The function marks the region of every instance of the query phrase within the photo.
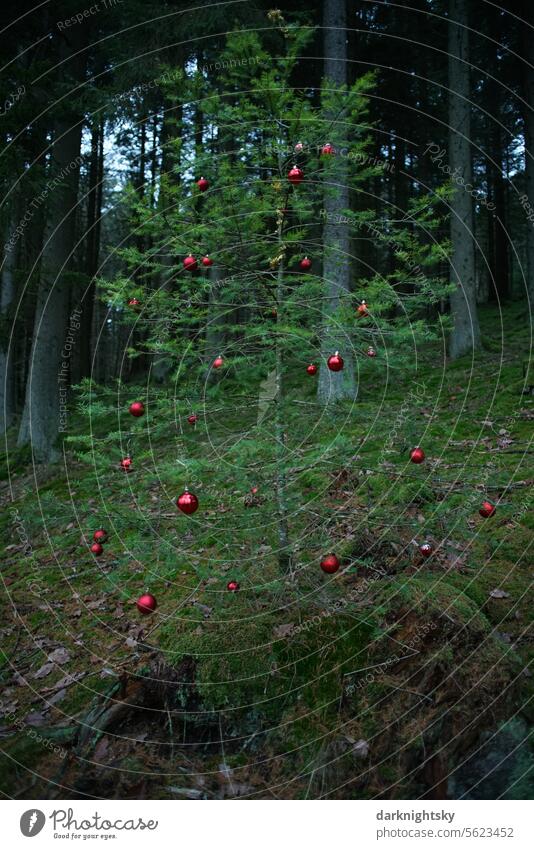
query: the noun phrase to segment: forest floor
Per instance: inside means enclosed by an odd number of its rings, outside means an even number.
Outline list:
[[[292,576],[279,576],[269,521],[274,508],[268,486],[261,485],[256,497],[234,484],[224,445],[255,422],[243,412],[208,433],[202,422],[182,439],[199,461],[213,452],[224,459],[202,483],[202,507],[188,531],[167,494],[177,495],[176,468],[154,475],[154,463],[169,452],[168,431],[160,426],[132,476],[112,471],[102,485],[77,455],[68,455],[66,464],[33,469],[25,452],[10,445],[1,491],[3,529],[10,539],[1,571],[4,589],[0,715],[2,746],[1,791],[17,798],[497,798],[528,798],[534,790],[532,639],[532,432],[534,396],[524,373],[531,342],[523,305],[510,305],[502,314],[490,306],[482,311],[485,352],[441,367],[442,352],[431,346],[421,354],[417,376],[403,373],[388,381],[378,403],[371,362],[361,365],[359,403],[313,422],[313,383],[297,393],[300,377],[291,375],[290,392],[310,402],[298,415],[300,457],[332,444],[332,416],[342,417],[340,448],[291,481],[291,502],[305,505],[291,516],[297,568]],[[87,552],[87,534],[102,524],[112,529],[103,557],[96,559]],[[326,539],[344,561],[338,574],[326,577],[317,566]],[[159,600],[154,616],[138,615],[134,601],[147,585]],[[406,461],[416,433],[428,456],[420,467]],[[480,518],[478,508],[486,496],[498,505],[492,519]],[[424,539],[435,545],[433,557],[422,559],[417,546]],[[226,580],[238,575],[240,592],[227,593]],[[87,431],[85,419],[72,419],[71,430]],[[136,521],[137,510],[151,522]]]

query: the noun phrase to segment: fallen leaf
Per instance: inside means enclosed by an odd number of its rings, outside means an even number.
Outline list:
[[[490,597],[500,599],[509,597],[509,594],[503,590],[499,588],[495,588],[497,589],[493,589],[490,593]]]
[[[285,638],[287,636],[294,630],[294,623],[288,623],[277,626],[273,629],[273,633],[276,638],[279,639]]]
[[[32,726],[36,727],[40,726],[44,724],[46,720],[43,714],[39,712],[34,712],[27,715],[24,720],[26,724]]]
[[[38,670],[33,675],[33,679],[40,679],[45,677],[53,671],[54,667],[54,663],[47,662]]]
[[[52,652],[48,657],[49,661],[59,664],[63,664],[68,662],[71,658],[69,652],[63,647],[59,647]]]

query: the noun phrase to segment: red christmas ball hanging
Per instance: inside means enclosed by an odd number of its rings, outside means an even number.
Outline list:
[[[202,265],[205,267],[209,267],[213,266],[213,260],[208,256],[210,255],[205,255],[202,259]]]
[[[421,464],[425,459],[425,453],[422,448],[416,446],[410,453],[410,458],[412,463],[417,464]]]
[[[99,529],[94,532],[93,536],[93,540],[98,543],[103,543],[107,541],[108,534],[107,533],[104,529]]]
[[[130,414],[135,417],[139,417],[143,416],[145,412],[145,408],[143,403],[139,401],[132,403],[129,408]]]
[[[125,457],[120,461],[120,465],[123,470],[128,472],[132,470],[132,459],[129,457]]]
[[[128,306],[132,307],[134,308],[139,306],[140,305],[140,301],[136,298],[134,297],[128,300]]]
[[[372,358],[376,357],[376,353],[375,349],[371,346],[369,346],[366,353],[368,357]]]
[[[433,553],[433,546],[428,542],[424,542],[426,543],[422,543],[419,547],[419,550],[422,556],[426,558],[430,557]]]
[[[314,364],[309,364],[306,370],[308,374],[312,376],[316,375],[317,371],[318,370],[316,365]]]
[[[90,546],[90,550],[94,555],[98,556],[102,554],[103,554],[104,549],[100,542],[95,542]]]
[[[304,147],[304,144],[301,142],[297,142],[294,147],[295,152],[299,153],[303,151]]]
[[[145,593],[139,597],[136,603],[139,612],[144,615],[148,615],[155,611],[157,607],[157,603],[156,599],[153,595],[149,593]]]
[[[214,369],[218,369],[222,367],[223,363],[223,359],[221,355],[218,355],[214,360],[212,366]]]
[[[239,590],[239,584],[236,580],[232,580],[227,583],[227,590],[231,592],[235,592]]]
[[[488,501],[484,500],[479,510],[479,514],[484,518],[489,518],[493,516],[496,510],[495,505]]]
[[[311,260],[306,256],[300,261],[299,265],[301,269],[301,270],[306,271],[310,270],[312,266],[312,260]]]
[[[206,178],[202,177],[197,181],[197,185],[198,189],[202,192],[205,192],[209,187],[209,182]]]
[[[186,490],[177,498],[176,504],[179,510],[185,514],[188,515],[195,513],[198,508],[199,504],[198,498],[186,488]]]
[[[255,485],[251,487],[250,492],[254,495],[258,493],[259,487]]]
[[[366,302],[364,299],[360,304],[357,309],[357,314],[359,318],[364,317],[368,315],[368,311],[367,307]]]
[[[183,265],[184,269],[192,272],[196,271],[198,267],[196,259],[191,253],[183,260]]]
[[[330,356],[327,363],[329,369],[334,372],[338,372],[342,370],[344,366],[344,362],[343,358],[338,354],[340,353],[336,351],[334,355]]]
[[[321,154],[324,155],[335,155],[336,152],[334,148],[330,143],[325,143],[327,144],[324,144],[321,150]]]
[[[197,415],[196,414],[192,414],[188,416],[187,420],[190,425],[195,425],[198,419]]]
[[[288,173],[288,179],[291,184],[295,186],[300,184],[304,180],[304,175],[303,170],[294,165]]]
[[[323,571],[328,574],[333,574],[338,571],[340,566],[340,562],[338,558],[335,554],[331,554],[324,556],[320,563],[320,566]]]

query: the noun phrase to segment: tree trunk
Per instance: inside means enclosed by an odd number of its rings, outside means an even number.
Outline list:
[[[531,0],[525,0],[523,16],[530,26],[522,26],[523,42],[523,56],[526,61],[521,63],[523,74],[523,97],[527,104],[523,106],[524,112],[524,137],[526,184],[526,198],[520,200],[525,211],[525,216],[532,214],[531,221],[527,216],[526,225],[526,250],[527,290],[530,302],[530,309],[533,310],[534,300],[534,44],[531,27],[534,26],[534,11]],[[527,208],[525,201],[529,204]]]
[[[1,269],[0,312],[0,432],[5,432],[13,422],[16,410],[14,354],[16,337],[14,333],[10,315],[16,292],[15,271],[17,248],[15,244],[10,247],[10,239],[13,232],[8,230],[5,245],[7,246]]]
[[[91,151],[89,172],[87,226],[85,272],[89,279],[88,285],[84,287],[80,301],[82,310],[82,324],[80,335],[79,355],[80,359],[80,372],[82,377],[90,375],[92,370],[92,330],[95,294],[95,276],[98,270],[100,247],[102,201],[104,120],[98,117],[93,125],[91,133]]]
[[[449,298],[454,326],[449,341],[449,353],[453,359],[480,347],[480,334],[476,304],[475,247],[473,229],[473,200],[470,193],[458,185],[451,200],[451,222],[450,227],[452,250],[450,277],[456,288]],[[449,139],[451,172],[464,179],[465,184],[472,184],[472,168],[470,144],[470,105],[468,23],[468,0],[449,0]]]
[[[276,331],[275,399],[275,434],[277,459],[276,464],[276,496],[278,520],[278,560],[279,568],[282,574],[290,573],[293,568],[293,559],[289,536],[286,488],[286,472],[287,438],[284,420],[283,404],[284,400],[283,367],[282,345],[279,333]],[[277,326],[281,320],[281,312],[284,307],[284,262],[282,258],[278,267],[277,282]],[[282,249],[283,239],[283,219],[281,215],[278,226],[278,244]]]
[[[357,396],[353,360],[350,338],[340,325],[338,314],[342,297],[350,291],[350,238],[347,224],[342,221],[344,213],[350,206],[347,163],[345,157],[337,156],[328,162],[328,182],[325,182],[323,239],[323,276],[327,289],[321,345],[322,352],[318,386],[318,399],[321,404],[326,404]],[[324,63],[326,85],[331,88],[345,85],[347,81],[347,55],[346,0],[325,0],[323,17],[325,58]],[[345,362],[344,370],[336,373],[329,371],[326,361],[338,349]],[[336,119],[343,128],[344,115],[331,116],[331,137],[324,141],[336,142]]]
[[[24,409],[18,437],[18,445],[31,443],[34,458],[39,461],[50,461],[58,456],[55,444],[59,433],[67,429],[67,395],[69,386],[70,358],[73,348],[78,340],[79,320],[69,320],[69,287],[66,273],[75,241],[75,221],[81,158],[80,153],[83,118],[80,103],[71,99],[55,122],[51,155],[51,173],[46,187],[47,227],[42,254],[40,280],[36,303],[32,345],[27,378]],[[87,37],[86,27],[81,24],[74,28],[68,40],[62,36],[59,42],[59,60],[66,59],[65,74],[79,81],[83,80],[87,58],[83,46]]]

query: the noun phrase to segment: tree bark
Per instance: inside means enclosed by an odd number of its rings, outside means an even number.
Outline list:
[[[525,0],[523,16],[530,26],[522,26],[523,42],[523,51],[525,62],[522,62],[523,82],[523,97],[527,104],[523,106],[526,186],[526,199],[528,206],[522,200],[522,206],[528,210],[524,213],[527,217],[532,211],[534,217],[534,56],[534,44],[531,27],[534,26],[534,9],[530,0]],[[527,288],[531,311],[534,304],[534,220],[526,219],[526,254]]]
[[[450,298],[453,328],[449,341],[449,352],[452,359],[458,357],[480,347],[480,332],[476,304],[475,250],[473,227],[473,200],[470,193],[458,184],[451,200],[451,216],[450,231],[452,247],[450,278],[456,287]],[[468,0],[449,0],[449,138],[451,171],[466,184],[472,184],[472,168],[470,144],[470,104],[468,22]]]
[[[343,222],[343,214],[350,206],[347,163],[345,157],[337,156],[327,163],[328,179],[325,184],[323,218],[323,276],[327,289],[321,344],[321,361],[318,384],[318,399],[323,405],[345,399],[353,399],[356,395],[356,386],[350,338],[339,324],[338,312],[343,296],[350,292],[350,239],[348,225]],[[325,85],[330,88],[347,85],[347,55],[346,0],[325,0],[323,17]],[[328,369],[326,361],[338,349],[343,357],[345,365],[342,371],[335,373]],[[343,127],[343,115],[325,117],[330,120],[330,138],[324,140],[336,144],[336,118]]]
[[[16,411],[14,353],[15,337],[12,331],[12,324],[10,318],[11,309],[16,295],[15,269],[17,252],[15,244],[8,248],[13,231],[8,228],[5,243],[6,247],[1,269],[0,316],[0,432],[5,432],[13,423]]]
[[[36,304],[32,345],[27,378],[24,409],[18,437],[18,445],[31,444],[34,458],[38,461],[51,461],[59,456],[55,445],[59,433],[67,429],[66,408],[70,369],[69,359],[80,328],[68,321],[69,301],[69,287],[66,273],[75,241],[75,221],[81,158],[80,153],[83,118],[73,112],[81,107],[75,103],[69,115],[58,117],[55,122],[51,158],[52,162],[51,173],[46,189],[47,217],[47,228],[41,260],[41,272]],[[86,52],[80,49],[86,36],[85,27],[79,25],[68,43],[63,37],[60,42],[59,59],[73,57],[67,64],[67,71],[78,80],[83,79],[86,63]]]

